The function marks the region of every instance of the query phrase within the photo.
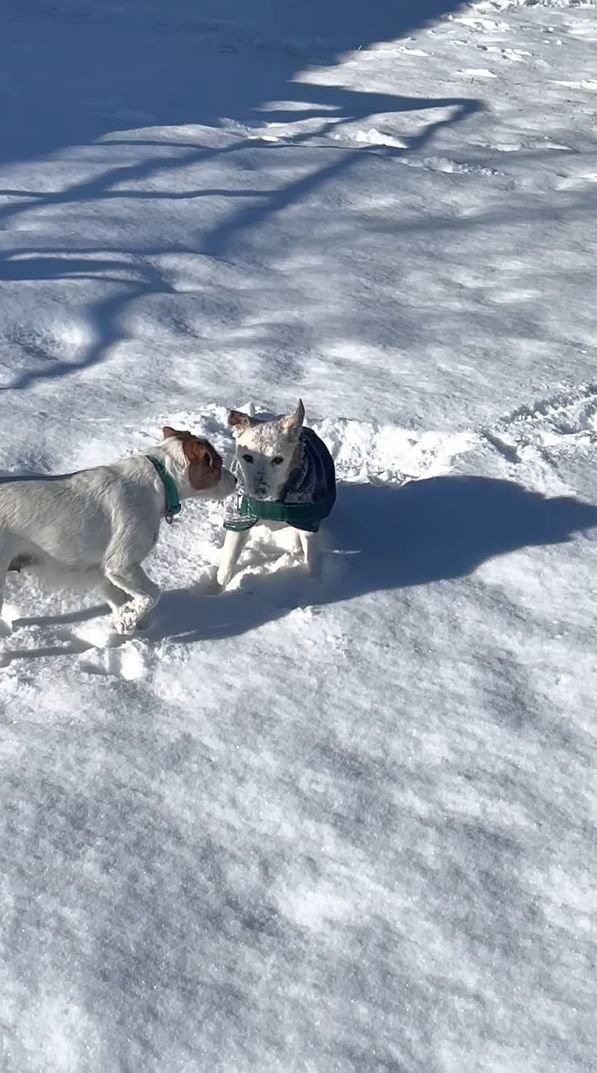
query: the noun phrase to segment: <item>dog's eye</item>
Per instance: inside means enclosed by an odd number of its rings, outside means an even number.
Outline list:
[[[275,456],[272,460],[272,464],[274,465],[278,465],[282,464],[284,460],[282,456]]]
[[[250,454],[246,453],[242,455],[243,460],[247,462],[248,463],[253,463],[253,456]]]

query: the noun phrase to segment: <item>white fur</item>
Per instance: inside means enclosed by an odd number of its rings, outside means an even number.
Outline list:
[[[257,500],[278,501],[292,468],[305,414],[303,403],[301,399],[293,413],[285,418],[263,421],[238,411],[231,411],[229,419],[236,441],[236,459],[242,473],[243,486],[249,496]],[[241,531],[227,530],[217,573],[217,584],[222,590],[229,584],[240,556],[254,529],[264,525],[272,529],[289,527],[285,523],[260,521],[250,529]],[[307,567],[311,574],[316,573],[319,563],[319,534],[296,530],[297,536],[296,546],[302,550]]]
[[[158,600],[159,590],[142,569],[141,564],[157,542],[160,522],[165,513],[165,490],[161,479],[146,455],[137,455],[116,463],[57,477],[17,478],[0,483],[0,611],[6,574],[11,563],[20,559],[37,567],[85,574],[94,582],[100,581],[105,596],[112,609],[115,628],[121,634],[130,634]],[[222,498],[234,491],[234,477],[224,468],[218,483],[208,490],[198,491],[189,483],[189,466],[180,440],[172,437],[165,440],[148,453],[161,459],[175,483],[181,501],[191,496]]]
[[[275,501],[279,500],[283,488],[288,479],[297,447],[301,424],[287,425],[285,421],[277,420],[254,423],[255,419],[251,419],[251,423],[247,425],[241,424],[233,427],[236,440],[236,458],[242,474],[244,488],[249,496],[260,500]]]

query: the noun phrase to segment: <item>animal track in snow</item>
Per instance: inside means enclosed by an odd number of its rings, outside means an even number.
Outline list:
[[[507,415],[493,427],[480,430],[480,435],[509,461],[520,462],[527,448],[554,449],[585,444],[597,444],[597,383],[590,383],[571,389],[561,389],[530,405],[523,405]]]
[[[463,25],[476,32],[504,32],[509,30],[508,24],[497,20],[493,18],[481,15],[482,8],[474,8],[473,13],[465,14],[452,14],[448,16],[448,20]]]
[[[396,51],[400,53],[408,54],[420,57],[425,57],[429,55],[428,52],[422,49],[414,47],[410,47],[406,45],[399,45]]]
[[[502,455],[508,463],[520,463],[528,450],[547,458],[553,450],[597,443],[597,382],[573,388],[563,386],[529,405],[522,405],[491,424],[462,431],[435,430],[423,431],[346,418],[313,421],[313,427],[328,445],[335,462],[339,482],[372,483],[397,483],[445,475],[453,471],[457,459],[484,444]],[[226,453],[227,444],[223,430],[225,411],[215,406],[212,411],[204,412],[200,421],[190,412],[177,415],[177,420],[199,427]],[[221,508],[216,504],[208,512],[212,540],[216,540],[221,522]],[[256,413],[267,408],[257,404],[252,408]],[[519,300],[526,295],[516,292]]]
[[[496,54],[502,58],[516,62],[524,62],[527,57],[533,56],[529,51],[522,49],[503,48],[499,46],[488,45],[484,44],[479,44],[475,46],[481,51],[489,53]]]
[[[583,79],[579,80],[551,80],[554,84],[563,86],[564,87],[597,91],[597,80],[593,79]]]
[[[423,158],[404,158],[400,161],[405,167],[420,168],[430,171],[457,174],[473,174],[483,176],[497,176],[506,174],[496,169],[473,163],[461,162],[445,157],[425,157]]]
[[[328,445],[334,458],[339,479],[350,481],[375,481],[386,482],[437,476],[449,472],[455,458],[472,447],[476,437],[467,433],[437,431],[417,432],[389,425],[345,419],[335,420],[327,419],[315,424],[315,429]]]
[[[403,149],[408,148],[408,142],[387,133],[385,133],[375,128],[368,128],[370,129],[356,131],[353,136],[354,141],[371,145],[382,146]],[[344,141],[347,140],[347,136],[332,135],[333,138]]]
[[[496,74],[489,70],[484,68],[467,68],[456,72],[471,78],[497,78]]]
[[[148,666],[148,656],[145,642],[135,638],[127,641],[123,644],[115,647],[108,647],[99,652],[94,656],[90,656],[88,651],[79,661],[82,668],[90,673],[111,675],[127,681],[136,681],[146,677]]]

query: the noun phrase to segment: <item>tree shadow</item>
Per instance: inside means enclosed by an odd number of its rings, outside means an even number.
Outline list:
[[[175,637],[186,643],[239,635],[309,604],[323,605],[351,600],[368,593],[406,588],[469,575],[485,561],[527,546],[566,543],[574,534],[597,526],[597,506],[568,497],[548,498],[511,481],[478,477],[446,476],[411,482],[405,486],[357,484],[340,484],[337,503],[329,521],[328,542],[332,552],[318,581],[308,579],[301,568],[245,577],[244,587],[213,597],[199,591],[179,590],[164,593],[148,635],[152,638]]]
[[[273,147],[251,133],[269,121],[308,120],[320,124],[288,138],[285,147],[311,144],[348,123],[378,115],[442,109],[401,149],[384,149],[399,156],[422,147],[444,125],[462,121],[481,106],[475,99],[404,97],[299,81],[299,72],[335,63],[347,51],[398,38],[460,7],[456,0],[423,0],[419,3],[382,0],[371,6],[359,0],[305,0],[303,4],[277,3],[272,0],[173,0],[165,14],[161,0],[134,0],[110,6],[63,3],[60,9],[42,9],[26,0],[6,17],[0,51],[9,98],[0,146],[0,161],[12,163],[90,143],[125,129],[189,127],[186,140],[134,142],[156,148],[146,160],[112,164],[122,149],[113,141],[110,166],[73,181],[63,190],[9,190],[0,214],[4,222],[47,208],[122,199],[150,203],[154,192],[133,187],[159,174],[160,178],[247,149],[271,153]],[[187,192],[157,189],[155,199],[192,200],[217,194],[230,199],[232,211],[178,246],[167,250],[223,258],[234,254],[242,235],[354,166],[368,152],[380,148],[360,145],[326,142],[336,154],[306,176],[265,190],[213,190],[213,183]],[[148,261],[140,242],[132,253],[140,280],[118,280],[116,259],[106,261],[106,249],[87,250],[76,277],[101,279],[117,288],[88,310],[93,338],[77,361],[48,360],[17,375],[4,389],[25,389],[35,382],[61,378],[99,364],[126,335],[125,314],[140,297],[171,290]],[[8,252],[0,265],[0,279],[62,280],[76,273],[66,258],[40,249],[24,259]],[[194,144],[192,126],[219,128],[225,122],[239,133],[231,146]]]
[[[449,114],[424,124],[419,133],[408,140],[403,148],[383,147],[384,155],[399,158],[423,148],[441,128],[461,122],[484,107],[478,100],[459,98],[412,98],[356,92],[335,87],[305,86],[299,88],[314,91],[309,95],[318,101],[320,108],[332,109],[333,119],[326,119],[316,131],[294,137],[289,145],[306,145],[327,134],[333,129],[335,137],[342,126],[351,121],[368,119],[373,115],[402,113],[412,111],[448,110]],[[256,204],[235,210],[227,220],[217,224],[200,239],[199,252],[212,257],[221,257],[228,254],[243,232],[257,226],[270,216],[299,201],[324,183],[345,174],[351,167],[364,158],[363,146],[353,148],[350,143],[337,145],[338,157],[309,174],[264,195]],[[304,118],[304,114],[293,111],[289,113],[273,113],[279,118]],[[309,110],[306,115],[321,115],[321,111]],[[294,86],[293,99],[299,100]]]
[[[121,4],[70,4],[40,6],[36,0],[21,0],[3,13],[3,30],[0,54],[5,100],[1,108],[5,117],[0,142],[0,162],[26,159],[67,146],[91,142],[111,132],[137,126],[176,126],[201,123],[218,124],[224,116],[246,121],[267,101],[292,99],[291,85],[297,72],[311,65],[333,64],[343,52],[400,37],[461,7],[461,0],[376,0],[375,5],[356,0],[303,0],[301,4],[271,0],[171,0],[166,9],[162,0],[129,0]]]
[[[93,367],[105,359],[110,349],[128,337],[125,313],[131,302],[149,295],[174,293],[174,289],[147,260],[133,262],[124,258],[101,259],[60,256],[48,256],[44,254],[23,259],[0,258],[0,279],[37,279],[61,281],[70,279],[100,282],[107,285],[103,296],[88,306],[86,313],[86,330],[91,339],[79,359],[61,360],[45,353],[41,355],[43,363],[38,367],[20,372],[8,383],[0,386],[0,392],[26,389],[36,382],[56,380]]]

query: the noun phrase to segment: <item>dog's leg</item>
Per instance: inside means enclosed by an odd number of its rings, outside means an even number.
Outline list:
[[[317,532],[311,532],[300,530],[300,542],[302,547],[305,563],[309,574],[313,577],[317,577],[320,571],[321,563],[319,536]]]
[[[117,589],[123,591],[128,597],[125,602],[113,608],[113,620],[117,632],[122,635],[133,633],[141,621],[155,605],[159,599],[160,591],[158,586],[149,578],[138,563],[125,566],[119,566],[105,565],[105,576],[108,582]]]
[[[301,531],[293,527],[289,527],[291,535],[291,545],[290,550],[293,555],[298,557],[303,552],[303,546],[301,538]]]
[[[224,543],[221,554],[221,558],[217,573],[217,582],[219,587],[223,589],[227,586],[232,576],[240,555],[248,540],[250,529],[237,531],[231,530],[227,530]]]
[[[100,582],[102,592],[112,611],[115,611],[129,600],[129,594],[122,589],[116,586],[105,577],[102,577]]]

